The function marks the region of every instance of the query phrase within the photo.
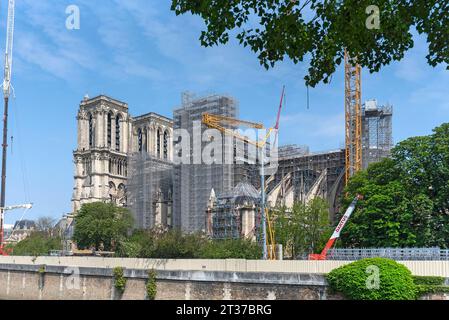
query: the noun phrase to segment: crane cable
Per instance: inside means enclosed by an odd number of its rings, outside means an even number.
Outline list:
[[[14,123],[17,137],[19,141],[17,146],[21,172],[22,178],[23,189],[24,193],[25,201],[24,203],[30,203],[29,181],[27,173],[26,163],[23,156],[22,150],[20,129],[19,122],[20,124],[19,117],[19,110],[16,97],[13,94],[13,100],[15,104],[15,111]],[[25,215],[30,208],[24,208],[21,216],[17,223],[18,227],[23,220]],[[18,229],[14,228],[9,236],[10,239],[17,230]]]

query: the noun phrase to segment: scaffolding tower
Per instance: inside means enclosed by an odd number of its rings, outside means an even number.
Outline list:
[[[139,229],[149,229],[157,226],[168,227],[172,227],[172,193],[173,165],[170,161],[164,160],[154,157],[146,152],[136,152],[129,157],[129,174],[127,191],[128,199],[128,206],[133,214],[135,221],[135,227]]]
[[[185,92],[182,96],[182,106],[174,111],[174,130],[183,129],[189,133],[191,150],[188,155],[182,157],[188,159],[188,163],[176,164],[174,168],[173,202],[174,225],[187,233],[206,230],[205,224],[208,199],[212,188],[218,194],[229,192],[239,182],[245,179],[245,170],[237,170],[238,166],[231,164],[225,164],[224,159],[232,158],[236,146],[229,146],[225,136],[222,136],[222,154],[223,160],[222,164],[211,164],[195,163],[195,159],[208,142],[202,141],[201,137],[207,127],[201,123],[203,114],[206,113],[229,117],[238,117],[238,105],[236,100],[231,97],[223,95],[211,95],[197,99],[191,94]],[[198,130],[200,134],[201,148],[194,148],[194,135],[198,135]],[[179,141],[174,139],[176,153],[176,145]],[[229,129],[237,129],[234,127],[229,125]]]
[[[370,163],[377,162],[391,155],[391,150],[393,146],[392,127],[393,107],[389,104],[382,106],[378,105],[376,100],[367,100],[363,106],[362,111],[362,141],[363,169],[366,169]]]

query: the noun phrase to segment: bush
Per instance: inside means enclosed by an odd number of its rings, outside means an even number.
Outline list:
[[[445,279],[443,277],[431,276],[413,276],[413,280],[416,285],[423,285],[438,286],[443,285]]]
[[[347,298],[357,300],[414,300],[417,296],[417,288],[413,280],[411,272],[404,266],[392,260],[383,258],[370,258],[357,261],[333,270],[326,276],[332,290],[340,292]],[[378,284],[376,287],[371,281],[376,278],[372,270],[377,267],[379,272]]]
[[[153,300],[156,298],[157,290],[156,275],[157,277],[156,271],[153,269],[148,271],[148,280],[146,285],[147,295],[147,296],[149,300]]]
[[[12,246],[8,246],[12,249],[12,255],[19,256],[41,256],[48,255],[50,250],[62,250],[62,243],[60,237],[49,237],[46,233],[42,232],[33,232],[30,236]]]
[[[432,276],[413,276],[413,279],[415,284],[417,288],[417,297],[420,297],[426,294],[435,293],[449,293],[449,288],[448,286],[444,286],[444,280],[446,280],[442,277]]]
[[[114,286],[122,295],[125,290],[127,281],[127,280],[124,276],[124,269],[121,267],[115,267],[113,270],[114,282]]]
[[[156,228],[151,230],[138,230],[134,232],[132,236],[124,240],[120,241],[117,247],[116,256],[121,257],[148,258],[171,259],[225,259],[229,258],[242,259],[260,259],[262,255],[261,247],[255,242],[243,239],[215,240],[210,240],[202,233],[185,234],[178,230],[161,230]]]
[[[260,259],[262,256],[262,250],[260,246],[255,242],[249,240],[241,239],[231,239],[227,240],[215,240],[207,242],[199,253],[198,257],[205,259],[231,259],[229,258],[238,259]]]

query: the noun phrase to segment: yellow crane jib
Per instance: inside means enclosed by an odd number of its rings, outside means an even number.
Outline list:
[[[202,114],[202,123],[211,128],[216,129],[223,133],[236,137],[236,138],[254,145],[259,148],[263,147],[265,145],[273,130],[273,128],[269,128],[268,132],[263,140],[259,142],[250,140],[246,137],[231,129],[224,127],[224,125],[239,126],[245,126],[250,128],[259,129],[264,129],[264,126],[262,124],[233,118],[224,116],[217,115],[206,113]]]

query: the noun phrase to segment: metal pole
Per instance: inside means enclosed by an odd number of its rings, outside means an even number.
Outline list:
[[[7,144],[7,128],[8,112],[8,108],[9,98],[6,96],[4,100],[4,108],[3,129],[3,133],[2,156],[2,168],[1,185],[0,208],[1,212],[0,213],[0,255],[4,255],[3,249],[4,245],[4,218],[5,198],[6,176],[6,169],[7,149],[8,145]]]
[[[2,155],[2,165],[1,186],[1,190],[0,207],[3,208],[5,207],[5,199],[6,175],[6,171],[7,149],[8,146],[7,141],[7,132],[8,110],[8,106],[9,98],[5,96],[4,103],[4,108],[3,129],[3,134]]]
[[[265,188],[264,167],[264,154],[263,150],[264,146],[260,148],[261,172],[260,171],[261,178],[261,199],[262,221],[262,230],[263,252],[263,260],[267,260],[267,246],[266,223],[265,202]]]

